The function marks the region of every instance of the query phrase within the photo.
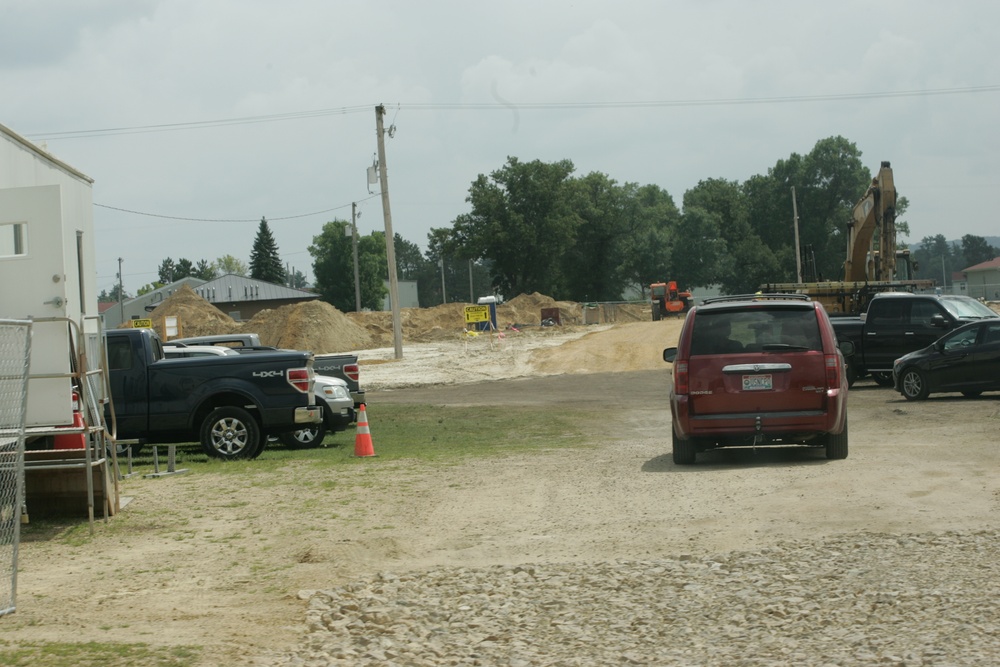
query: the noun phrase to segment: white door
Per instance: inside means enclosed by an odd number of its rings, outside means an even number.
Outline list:
[[[67,256],[76,264],[75,253],[67,254],[61,202],[61,189],[59,184],[29,187],[0,189],[0,286],[0,316],[18,319],[31,318],[67,317],[67,298],[66,274],[77,270],[75,266],[65,266]],[[36,378],[29,382],[26,427],[72,423],[70,382],[63,378]],[[63,375],[70,373],[70,332],[66,323],[39,323],[33,326],[30,375],[56,374]]]

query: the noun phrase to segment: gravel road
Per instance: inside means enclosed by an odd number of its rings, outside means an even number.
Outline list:
[[[391,503],[367,521],[390,523],[391,556],[377,559],[377,570],[338,586],[301,591],[309,630],[295,650],[259,658],[258,665],[983,665],[1000,663],[1000,556],[1000,482],[998,478],[1000,401],[996,395],[973,400],[947,396],[909,404],[892,391],[861,383],[850,393],[851,453],[846,461],[828,461],[814,450],[721,451],[704,456],[692,467],[671,464],[663,370],[498,381],[481,384],[373,392],[370,402],[417,402],[540,406],[557,411],[565,402],[583,403],[607,414],[606,428],[589,448],[558,448],[547,454],[478,461],[427,473],[419,489],[409,488],[407,504]]]

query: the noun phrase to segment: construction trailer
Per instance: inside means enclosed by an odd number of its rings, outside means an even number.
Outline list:
[[[26,500],[23,510],[27,516],[86,515],[92,523],[97,509],[106,517],[119,509],[113,428],[106,427],[104,413],[111,408],[105,369],[105,348],[97,304],[96,268],[92,192],[93,179],[0,124],[0,284],[5,286],[0,297],[0,317],[32,321],[32,335],[25,420],[25,446],[24,461]]]

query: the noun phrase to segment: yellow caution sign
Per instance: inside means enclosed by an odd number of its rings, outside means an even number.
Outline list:
[[[466,306],[464,310],[465,314],[465,321],[468,325],[470,323],[485,322],[490,320],[490,310],[489,305],[473,305],[471,306]]]
[[[134,319],[130,321],[130,328],[153,328],[153,324],[151,319]]]

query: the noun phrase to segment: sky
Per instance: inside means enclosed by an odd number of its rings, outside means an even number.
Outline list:
[[[1000,4],[991,0],[944,3],[938,0],[807,2],[799,0],[432,1],[248,0],[0,0],[0,122],[92,178],[99,292],[115,287],[120,259],[123,285],[128,294],[155,280],[163,259],[213,260],[227,254],[248,262],[261,217],[267,218],[284,264],[313,278],[308,247],[328,220],[349,220],[355,202],[359,234],[386,229],[379,185],[366,179],[377,153],[376,106],[384,106],[386,163],[392,231],[426,250],[428,233],[470,211],[466,199],[471,182],[502,167],[510,155],[524,161],[572,160],[578,176],[600,171],[618,182],[660,185],[681,207],[684,192],[710,177],[742,182],[796,153],[805,155],[822,139],[839,135],[856,144],[871,172],[890,160],[898,192],[909,199],[910,246],[927,236],[999,235],[992,198],[1000,182],[1000,48],[995,46]]]

